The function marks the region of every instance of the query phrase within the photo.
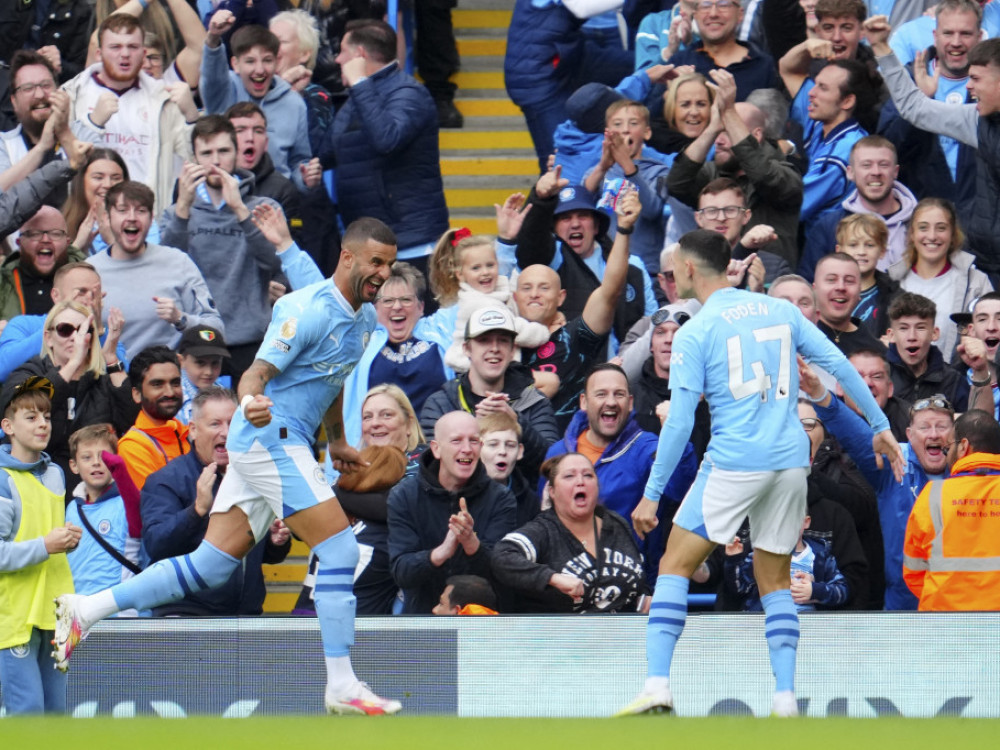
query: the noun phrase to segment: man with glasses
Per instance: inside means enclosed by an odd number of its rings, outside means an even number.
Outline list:
[[[34,216],[23,224],[16,240],[18,250],[10,255],[0,267],[0,319],[7,321],[18,315],[45,315],[52,305],[53,276],[60,267],[71,261],[83,261],[85,257],[83,253],[71,246],[65,219],[57,209],[50,206],[42,206]]]
[[[738,0],[698,0],[693,16],[701,41],[675,53],[667,62],[676,66],[693,65],[696,71],[706,75],[713,69],[720,68],[732,74],[736,83],[736,101],[743,101],[753,90],[778,86],[778,80],[775,61],[768,55],[753,50],[737,42],[737,34],[745,12]]]
[[[112,186],[105,199],[114,241],[107,250],[92,257],[91,262],[100,275],[110,303],[120,308],[129,325],[120,338],[129,359],[146,347],[157,345],[176,346],[183,332],[192,327],[210,326],[225,331],[223,322],[202,274],[189,255],[175,248],[148,244],[145,239],[152,220],[154,201],[153,191],[147,186],[133,181],[125,181]]]
[[[949,401],[941,394],[916,401],[910,409],[910,425],[906,431],[908,442],[901,444],[905,465],[902,483],[896,480],[891,467],[872,451],[871,430],[865,421],[832,395],[813,373],[804,373],[800,384],[814,402],[817,416],[850,456],[876,492],[884,545],[886,587],[885,610],[913,610],[917,608],[917,599],[907,587],[903,577],[903,546],[906,527],[915,499],[930,480],[947,477],[949,472],[948,456],[954,440],[954,409]]]
[[[747,288],[751,291],[760,291],[774,279],[793,272],[788,263],[782,256],[763,248],[772,247],[778,238],[771,226],[762,224],[753,227],[744,233],[744,229],[750,221],[752,214],[746,205],[746,195],[739,183],[728,177],[720,177],[706,184],[699,196],[695,219],[699,227],[722,234],[730,245],[733,260],[745,260],[754,252],[763,265],[763,275],[758,267],[752,264],[748,269]]]

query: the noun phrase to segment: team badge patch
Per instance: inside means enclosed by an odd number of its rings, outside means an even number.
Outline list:
[[[321,466],[317,466],[314,471],[314,477],[317,482],[324,484],[327,482],[325,473]]]
[[[565,202],[573,200],[575,197],[575,192],[574,188],[570,187],[566,187],[561,190],[559,194],[559,200]]]
[[[30,655],[30,650],[27,644],[21,644],[10,648],[9,651],[12,656],[21,659],[26,658]]]
[[[634,286],[627,283],[625,291],[625,297],[627,302],[632,302],[636,297],[636,290]]]
[[[97,528],[97,529],[102,536],[106,535],[110,532],[111,528],[111,522],[107,519],[102,519]]]
[[[210,330],[199,330],[198,333],[199,338],[207,342],[211,342],[216,339],[216,335],[214,331]]]
[[[370,340],[370,333],[366,331],[363,335],[362,340],[362,344],[363,348],[367,348],[368,345]]]
[[[293,317],[283,322],[280,328],[280,336],[284,339],[292,339],[296,335],[297,327],[297,319]]]

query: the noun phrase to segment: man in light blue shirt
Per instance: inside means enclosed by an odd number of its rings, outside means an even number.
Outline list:
[[[795,606],[790,593],[790,560],[806,514],[806,480],[809,462],[808,439],[798,422],[797,399],[799,388],[798,353],[832,373],[864,412],[876,434],[872,442],[876,455],[887,453],[900,476],[903,456],[883,414],[854,368],[790,302],[732,288],[726,274],[730,261],[730,245],[717,233],[700,229],[683,236],[673,258],[679,296],[697,298],[704,306],[675,336],[671,360],[671,410],[660,436],[657,454],[642,500],[632,516],[637,533],[644,535],[655,527],[658,498],[690,435],[698,402],[704,394],[711,412],[713,434],[695,482],[676,514],[656,585],[647,631],[648,676],[642,692],[621,714],[672,711],[669,675],[674,648],[684,626],[689,578],[717,545],[731,542],[747,515],[755,554],[755,572],[766,617],[765,632],[776,682],[772,713],[781,716],[798,715],[794,692],[794,671],[799,629]]]
[[[342,385],[367,345],[377,319],[372,303],[386,279],[396,256],[396,235],[376,219],[364,218],[351,223],[343,236],[341,257],[334,276],[280,298],[257,357],[240,382],[241,407],[234,416],[226,443],[230,462],[217,493],[205,538],[191,554],[158,562],[127,582],[88,597],[70,595],[57,600],[56,662],[65,671],[71,652],[91,624],[123,608],[149,609],[225,583],[257,542],[265,537],[275,516],[284,519],[292,532],[312,548],[319,561],[314,596],[327,667],[326,708],[330,713],[393,714],[402,708],[398,701],[380,698],[355,677],[349,655],[354,629],[353,575],[360,555],[355,537],[312,452],[313,437],[323,421],[329,441],[328,449],[340,472],[357,471],[364,466],[358,453],[345,441],[342,414]],[[205,469],[214,474],[214,464]]]

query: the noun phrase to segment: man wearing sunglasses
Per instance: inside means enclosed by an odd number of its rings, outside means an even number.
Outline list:
[[[866,422],[849,408],[831,395],[815,376],[803,374],[801,385],[815,403],[816,413],[830,434],[838,440],[876,492],[884,544],[886,585],[885,610],[916,610],[918,601],[903,580],[903,547],[906,525],[916,498],[930,480],[946,478],[949,472],[949,453],[954,443],[954,409],[948,400],[940,394],[916,401],[910,409],[910,425],[907,431],[908,442],[901,444],[905,461],[905,469],[902,483],[897,481],[888,465],[879,461],[871,447],[871,431]]]
[[[22,225],[16,243],[18,250],[7,257],[0,269],[0,318],[7,320],[19,315],[45,315],[52,306],[51,296],[55,271],[69,262],[85,260],[84,253],[71,246],[65,219],[57,209],[47,205],[41,207],[35,215]]]

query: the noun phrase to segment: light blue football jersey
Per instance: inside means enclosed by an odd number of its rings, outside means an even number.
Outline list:
[[[275,305],[272,319],[256,357],[275,366],[280,371],[267,385],[264,392],[273,402],[271,424],[258,429],[247,421],[241,409],[236,409],[227,442],[227,448],[239,452],[247,451],[255,439],[267,446],[281,440],[291,443],[310,445],[325,413],[340,392],[344,382],[359,360],[376,325],[376,314],[372,304],[364,304],[355,312],[331,279],[327,279],[282,297]]]

